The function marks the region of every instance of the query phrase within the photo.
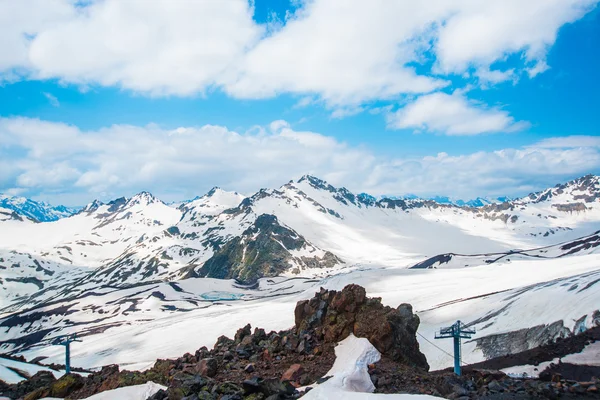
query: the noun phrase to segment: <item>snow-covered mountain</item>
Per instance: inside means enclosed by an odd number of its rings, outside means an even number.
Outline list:
[[[181,315],[207,306],[207,310],[195,313],[197,322],[216,324],[206,331],[207,342],[252,318],[272,329],[284,329],[289,320],[248,314],[242,300],[254,299],[252,311],[271,310],[274,296],[284,309],[319,286],[339,287],[342,283],[364,282],[372,292],[403,302],[412,302],[416,309],[428,310],[435,305],[512,289],[519,296],[518,288],[557,279],[581,280],[580,285],[592,285],[598,267],[598,232],[600,228],[600,178],[591,175],[518,199],[476,207],[447,204],[415,198],[380,199],[333,186],[313,176],[305,176],[275,189],[263,189],[249,197],[215,188],[202,196],[175,206],[166,204],[145,191],[131,198],[119,198],[108,203],[92,202],[73,216],[40,224],[0,207],[0,314],[0,351],[52,354],[54,350],[36,344],[66,332],[84,332],[91,337],[109,329],[122,341],[128,326],[139,326],[139,337],[146,337],[148,329],[166,329],[165,317],[178,322]],[[240,320],[226,321],[212,309],[225,300],[231,305],[229,312],[239,313]],[[475,276],[493,280],[461,292],[459,281]],[[194,350],[185,343],[165,347],[154,357]],[[101,362],[125,362],[123,357],[136,356],[125,351],[114,357],[107,354]],[[443,291],[448,285],[436,280],[443,269],[448,283],[456,281],[456,290]],[[578,313],[593,315],[587,300],[572,308]],[[495,304],[481,300],[477,315],[493,311]],[[436,315],[432,324],[449,323],[454,314],[444,314],[446,321],[430,310],[427,315]],[[505,274],[508,269],[529,272],[521,281]],[[512,327],[499,320],[496,328],[488,327],[488,333],[497,334],[500,329],[508,330]],[[586,299],[597,295],[594,289],[582,292]],[[90,367],[101,361],[86,356]],[[580,301],[575,292],[569,294],[572,302]],[[425,269],[409,269],[415,265]]]
[[[0,207],[12,210],[17,213],[17,214],[36,221],[42,222],[55,221],[59,219],[71,216],[77,212],[77,208],[66,207],[61,205],[57,206],[52,206],[46,203],[34,201],[34,200],[22,197],[8,196],[0,194]]]
[[[45,298],[47,288],[67,290],[54,282],[54,275],[44,270],[87,271],[86,286],[101,285],[124,286],[148,282],[195,277],[234,278],[251,282],[263,276],[307,274],[317,276],[358,264],[374,264],[408,267],[438,254],[451,253],[467,254],[495,253],[544,246],[581,237],[600,229],[600,204],[598,177],[589,176],[508,202],[477,207],[462,207],[419,199],[377,199],[367,194],[356,195],[344,188],[337,188],[315,177],[305,176],[275,189],[263,189],[249,197],[215,188],[204,195],[175,208],[164,203],[149,193],[143,192],[131,198],[120,198],[104,204],[95,200],[71,217],[35,225],[5,210],[0,232],[0,253],[6,268],[0,277],[12,271],[20,276],[19,284],[9,292],[19,294],[20,304],[32,304],[24,295],[35,293],[39,302]],[[2,304],[10,304],[15,295],[7,295]],[[68,293],[78,294],[81,286],[69,288]]]

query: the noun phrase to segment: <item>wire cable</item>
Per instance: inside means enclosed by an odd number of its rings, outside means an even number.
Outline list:
[[[416,333],[420,336],[426,341],[436,348],[450,357],[454,360],[454,356],[444,350],[432,342],[424,336],[417,331]]]

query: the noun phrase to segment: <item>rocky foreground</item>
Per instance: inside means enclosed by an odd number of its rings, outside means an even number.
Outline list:
[[[580,382],[565,379],[554,369],[541,374],[541,379],[518,379],[509,377],[501,372],[482,369],[467,370],[463,376],[458,377],[448,371],[430,373],[426,358],[420,351],[416,333],[420,322],[409,304],[402,304],[396,308],[382,306],[380,298],[367,298],[364,288],[350,284],[341,291],[328,291],[323,289],[310,300],[298,303],[295,310],[295,326],[290,330],[268,333],[259,328],[252,329],[250,324],[238,330],[233,339],[221,336],[212,350],[203,348],[174,360],[158,360],[152,368],[143,372],[120,371],[117,365],[107,366],[85,378],[73,373],[56,380],[50,372],[40,372],[29,379],[16,385],[7,385],[0,382],[0,395],[13,399],[35,400],[47,397],[82,399],[107,390],[144,383],[150,381],[166,386],[168,390],[161,390],[147,400],[192,400],[205,399],[236,400],[247,399],[260,400],[293,399],[301,397],[310,389],[297,389],[317,382],[321,383],[330,378],[326,375],[335,360],[334,345],[350,335],[367,338],[382,355],[381,361],[369,367],[369,373],[378,393],[398,393],[427,394],[453,399],[513,399],[600,398],[600,380],[593,378]]]

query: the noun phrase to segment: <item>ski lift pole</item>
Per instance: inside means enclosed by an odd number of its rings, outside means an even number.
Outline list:
[[[65,346],[65,373],[68,374],[71,372],[70,361],[70,344],[73,342],[81,342],[81,339],[78,339],[76,334],[68,335],[58,337],[52,344]]]
[[[461,376],[461,338],[465,338],[469,339],[473,335],[475,334],[475,329],[470,329],[464,328],[460,320],[459,319],[456,323],[449,327],[443,328],[440,329],[440,332],[435,334],[435,339],[453,338],[454,346],[454,374]]]

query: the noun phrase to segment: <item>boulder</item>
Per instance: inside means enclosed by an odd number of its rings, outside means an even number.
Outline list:
[[[284,372],[281,378],[282,381],[286,381],[299,382],[301,377],[304,373],[305,372],[303,367],[299,364],[293,364]]]
[[[196,366],[196,370],[199,375],[209,377],[213,377],[217,374],[218,364],[216,358],[206,358],[201,360]]]
[[[298,332],[313,331],[326,342],[335,343],[344,339],[351,333],[358,337],[365,337],[383,354],[399,362],[428,370],[429,366],[424,355],[420,352],[416,334],[420,321],[418,316],[414,314],[410,304],[402,304],[396,308],[389,307],[382,304],[380,298],[367,298],[365,288],[354,284],[346,286],[342,291],[327,290],[322,289],[310,300],[298,302],[295,311],[295,327]]]

